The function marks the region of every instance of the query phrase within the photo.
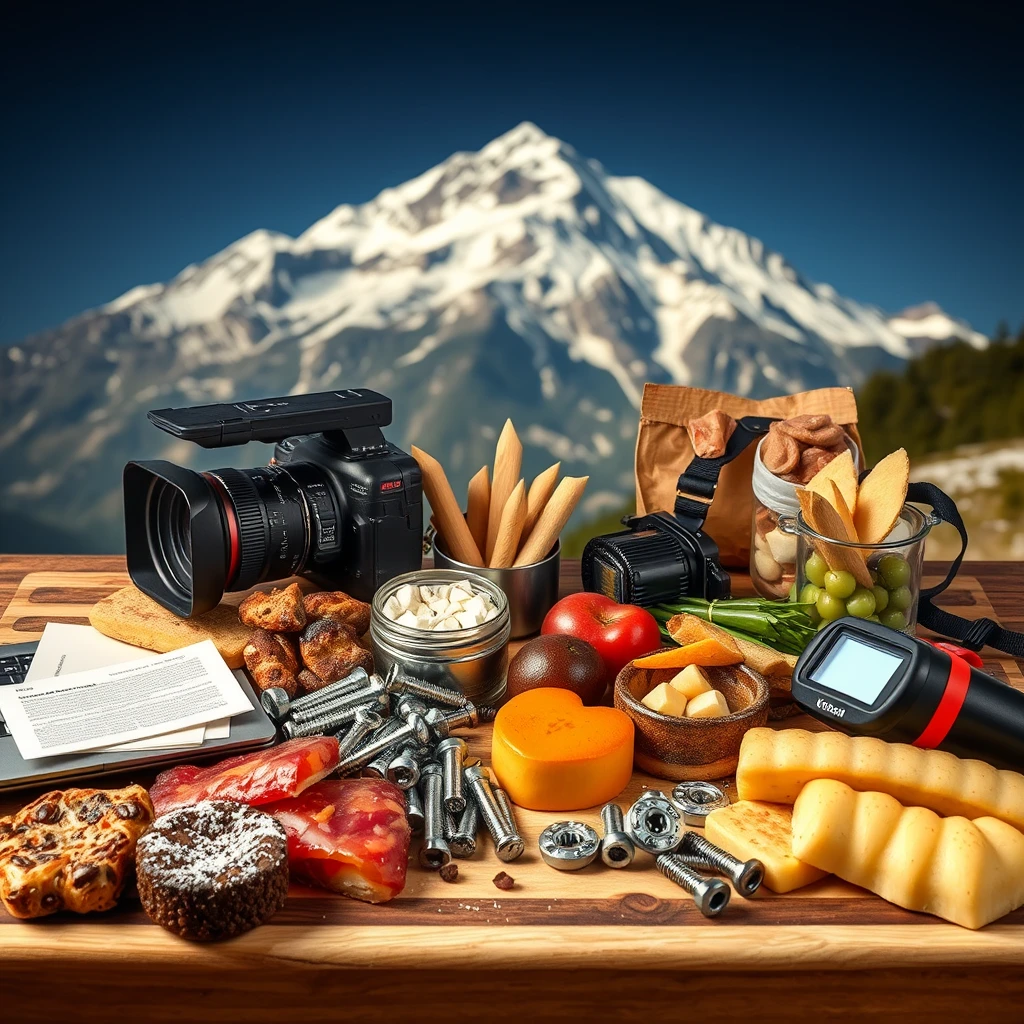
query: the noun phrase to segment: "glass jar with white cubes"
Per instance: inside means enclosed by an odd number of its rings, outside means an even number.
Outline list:
[[[370,633],[377,672],[384,673],[394,664],[411,676],[461,691],[476,704],[496,703],[504,694],[507,673],[510,626],[508,599],[500,587],[480,576],[441,569],[424,569],[394,578],[379,589],[372,602]]]

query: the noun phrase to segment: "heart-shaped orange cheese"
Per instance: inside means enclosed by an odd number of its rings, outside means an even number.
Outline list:
[[[634,727],[630,717],[613,707],[585,707],[577,694],[561,688],[535,688],[515,696],[500,709],[494,723],[491,762],[494,773],[514,803],[525,808],[550,811],[576,810],[600,805],[617,796],[627,785],[632,775]]]

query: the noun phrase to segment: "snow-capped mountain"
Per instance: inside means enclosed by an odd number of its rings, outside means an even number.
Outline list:
[[[372,387],[394,398],[393,440],[438,453],[459,488],[489,458],[503,419],[512,416],[526,444],[526,473],[561,458],[567,471],[592,475],[582,517],[621,503],[632,493],[632,454],[643,382],[677,382],[759,396],[834,384],[855,385],[877,367],[895,366],[923,346],[958,336],[980,347],[986,339],[933,305],[892,317],[803,277],[778,254],[740,231],[717,224],[639,178],[616,177],[527,122],[474,153],[457,153],[432,170],[359,206],[341,205],[298,237],[258,230],[164,284],[142,285],[108,304],[0,352],[0,450],[5,464],[0,509],[76,534],[90,550],[120,550],[120,469],[128,458],[163,457],[198,467],[263,461],[268,450],[206,454],[161,434],[144,420],[149,408],[357,386]]]

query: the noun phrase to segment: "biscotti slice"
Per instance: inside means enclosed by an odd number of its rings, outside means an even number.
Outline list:
[[[865,888],[906,909],[930,913],[967,928],[977,929],[1024,904],[1024,835],[1006,823],[989,816],[972,821],[960,816],[943,818],[923,807],[905,807],[889,794],[856,791],[840,782],[820,778],[804,786],[793,808],[793,853],[801,860]]]
[[[792,808],[787,805],[754,801],[741,801],[711,812],[706,818],[705,837],[740,860],[756,859],[761,861],[765,868],[764,881],[765,886],[776,893],[785,893],[807,885],[824,877],[828,872],[801,861],[792,854]]]
[[[208,639],[212,640],[226,663],[231,669],[240,668],[244,665],[243,651],[252,634],[252,629],[239,621],[237,607],[225,602],[209,611],[187,619],[180,618],[134,587],[128,586],[98,601],[89,612],[90,623],[103,634],[132,645],[163,653],[179,649]]]
[[[824,778],[840,781],[856,790],[888,793],[905,805],[926,807],[942,815],[961,815],[972,819],[989,815],[1024,831],[1024,774],[997,769],[981,761],[960,758],[948,752],[920,748],[869,737],[851,737],[835,731],[813,733],[798,729],[774,730],[756,727],[744,734],[735,778],[739,799],[793,804],[808,781]]]

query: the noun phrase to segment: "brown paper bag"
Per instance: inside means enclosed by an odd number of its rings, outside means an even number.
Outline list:
[[[857,427],[857,406],[852,389],[836,387],[759,400],[749,399],[720,392],[672,385],[647,384],[644,389],[635,460],[637,514],[674,509],[677,480],[694,455],[686,424],[717,408],[737,419],[749,415],[788,418],[804,414],[827,414],[844,427],[859,448],[863,465],[863,453]],[[735,461],[723,467],[713,504],[706,522],[706,532],[718,543],[723,565],[736,568],[749,565],[753,500],[751,482],[756,444],[752,444]]]

